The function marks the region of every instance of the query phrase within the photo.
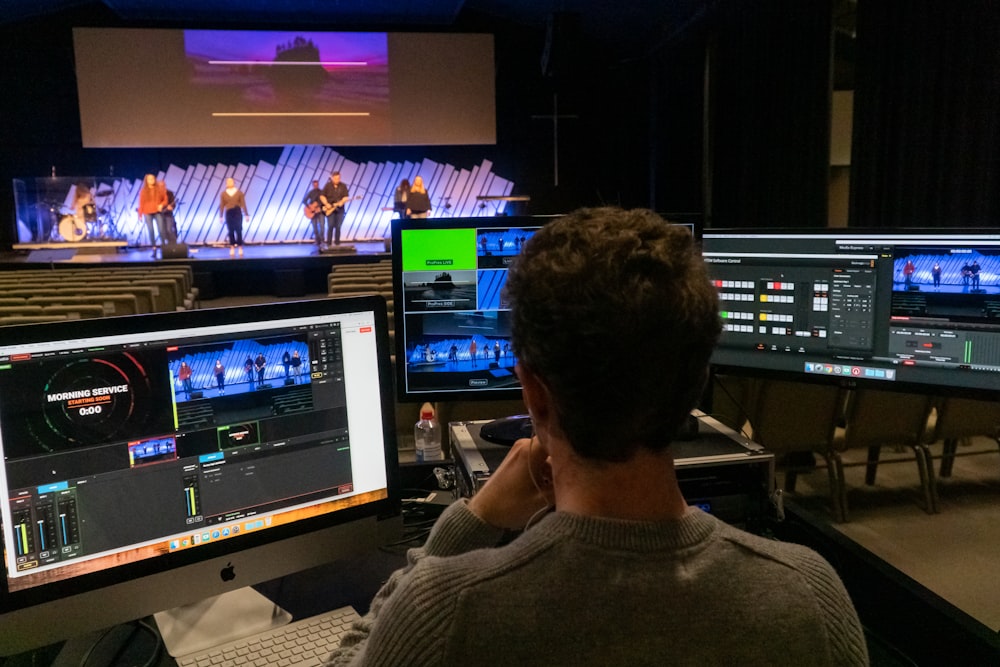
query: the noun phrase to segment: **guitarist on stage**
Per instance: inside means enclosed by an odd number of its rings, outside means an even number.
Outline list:
[[[322,248],[324,228],[324,216],[322,213],[322,203],[321,198],[323,191],[319,186],[319,180],[312,180],[312,189],[308,192],[303,201],[305,215],[310,221],[312,225],[315,241],[318,248]]]
[[[339,245],[341,228],[346,213],[345,208],[346,203],[349,199],[349,194],[347,186],[341,182],[339,171],[334,171],[331,175],[329,182],[325,184],[320,197],[323,212],[326,217],[327,225],[327,232],[326,245]]]

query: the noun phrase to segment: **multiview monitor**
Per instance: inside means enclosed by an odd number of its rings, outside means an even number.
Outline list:
[[[703,254],[719,296],[724,331],[712,361],[720,372],[782,375],[788,377],[839,382],[847,386],[865,382],[880,388],[996,398],[1000,393],[1000,235],[981,230],[801,230],[795,231],[705,230],[702,239]]]
[[[515,372],[517,356],[511,340],[509,305],[504,292],[508,269],[528,240],[551,218],[538,216],[500,218],[447,219],[408,219],[393,221],[392,235],[395,311],[397,394],[400,401],[460,401],[521,399],[521,388]],[[521,419],[484,426],[480,434],[491,441],[509,445],[516,437],[530,435],[530,423]],[[694,232],[694,225],[683,224],[687,228]]]
[[[500,218],[495,219],[403,220],[394,222],[393,231],[397,377],[400,400],[460,400],[488,396],[492,398],[520,398],[520,388],[514,369],[517,360],[511,345],[509,308],[504,291],[508,267],[541,224],[528,218]]]
[[[377,547],[400,513],[385,300],[372,296],[0,328],[0,479],[4,577],[0,597],[0,654],[10,654],[171,608],[188,609],[209,598]]]
[[[520,385],[515,372],[517,360],[511,341],[510,312],[504,291],[508,267],[545,220],[531,217],[498,217],[466,219],[406,219],[393,221],[392,235],[395,306],[397,398],[401,401],[421,401],[508,400],[521,398]],[[524,418],[487,425],[484,436],[508,444],[522,435],[530,435],[530,423]]]

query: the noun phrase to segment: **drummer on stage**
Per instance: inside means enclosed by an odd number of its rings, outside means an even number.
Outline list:
[[[84,182],[80,182],[75,187],[73,214],[78,222],[92,222],[96,221],[96,211],[93,194],[88,184]]]
[[[80,241],[86,238],[88,232],[86,223],[96,221],[96,212],[93,195],[88,184],[83,181],[74,185],[71,190],[72,206],[60,210],[65,214],[60,217],[58,230],[64,241]]]

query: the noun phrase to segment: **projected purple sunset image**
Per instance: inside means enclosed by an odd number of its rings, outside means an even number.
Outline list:
[[[213,117],[268,117],[275,116],[330,117],[363,121],[369,132],[384,125],[387,132],[389,89],[387,37],[385,33],[345,33],[278,31],[215,31],[189,30],[184,32],[185,55],[190,67],[191,82],[195,87],[212,89],[216,106],[211,111]]]

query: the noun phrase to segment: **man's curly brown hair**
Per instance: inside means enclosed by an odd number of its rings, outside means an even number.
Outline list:
[[[542,227],[525,245],[509,272],[506,290],[512,312],[512,338],[519,363],[540,377],[551,393],[559,423],[575,450],[586,458],[607,461],[625,461],[641,446],[657,451],[667,446],[704,389],[710,355],[721,330],[716,294],[689,229],[671,225],[651,211],[608,208],[581,209]]]

